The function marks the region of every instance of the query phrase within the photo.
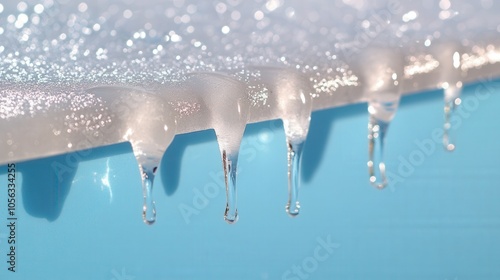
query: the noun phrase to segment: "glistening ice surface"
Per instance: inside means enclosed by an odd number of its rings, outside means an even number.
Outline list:
[[[497,2],[485,0],[474,3],[467,1],[364,1],[360,0],[326,1],[181,1],[96,1],[80,2],[47,0],[18,2],[5,1],[0,4],[0,114],[2,127],[12,127],[11,121],[25,120],[15,130],[36,126],[38,114],[53,114],[53,120],[77,113],[85,106],[97,111],[103,106],[98,98],[84,92],[87,88],[109,85],[146,90],[156,94],[163,92],[175,118],[195,113],[199,104],[180,99],[169,100],[170,94],[192,72],[221,72],[246,85],[246,93],[252,104],[251,121],[274,118],[275,105],[267,101],[273,93],[261,79],[258,67],[277,67],[295,71],[309,79],[315,101],[312,108],[323,108],[375,98],[387,90],[386,68],[368,65],[365,53],[378,57],[368,63],[395,59],[376,49],[399,49],[392,54],[401,57],[401,64],[392,69],[390,77],[398,83],[394,94],[439,87],[444,83],[473,80],[497,74],[500,57],[498,46],[499,23],[496,16],[500,10]],[[7,133],[0,142],[2,162],[38,157],[77,149],[65,140],[51,150],[40,149],[22,153],[16,152],[41,139],[10,139]],[[96,121],[97,112],[77,120],[81,126],[98,132],[111,118]],[[197,123],[176,129],[182,132],[211,128],[212,123]],[[61,137],[54,133],[48,140],[57,142]],[[59,105],[68,111],[57,115]],[[69,121],[63,131],[72,129]],[[443,55],[443,48],[453,57]],[[366,74],[364,69],[376,69]],[[373,89],[383,83],[381,90]],[[456,71],[449,71],[448,64]]]

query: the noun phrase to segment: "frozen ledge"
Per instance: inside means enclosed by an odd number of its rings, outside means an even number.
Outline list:
[[[430,51],[411,54],[401,54],[392,49],[385,52],[379,49],[365,50],[363,62],[368,62],[367,54],[377,61],[370,61],[371,65],[357,65],[354,61],[348,77],[341,71],[311,75],[294,69],[269,67],[249,67],[243,71],[224,73],[220,72],[194,72],[174,82],[145,89],[137,86],[111,85],[61,85],[48,83],[31,85],[22,85],[11,84],[0,89],[0,121],[3,133],[0,137],[0,164],[28,160],[128,141],[122,130],[113,136],[100,130],[111,129],[121,115],[133,111],[131,116],[121,116],[122,121],[137,118],[143,135],[147,135],[147,121],[156,117],[155,106],[148,103],[162,104],[163,120],[176,135],[215,128],[213,124],[233,121],[230,115],[215,122],[209,118],[216,118],[237,103],[229,104],[228,97],[238,97],[248,108],[248,115],[243,122],[252,123],[300,115],[302,101],[295,105],[289,103],[283,108],[281,100],[302,93],[311,96],[311,110],[327,109],[371,100],[398,99],[400,94],[404,95],[469,83],[484,81],[500,76],[500,46],[489,43],[482,46],[475,45],[473,50],[457,50],[456,44],[448,44],[436,47],[435,55]],[[238,75],[245,70],[251,79],[242,80]],[[397,62],[388,66],[388,61]],[[384,88],[373,88],[382,84]],[[303,112],[307,117],[311,112]],[[456,62],[457,52],[460,60]]]

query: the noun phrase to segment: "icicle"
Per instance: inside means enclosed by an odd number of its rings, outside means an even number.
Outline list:
[[[211,127],[215,130],[222,160],[225,179],[226,195],[226,205],[224,215],[224,220],[231,224],[237,222],[238,218],[237,199],[237,189],[236,185],[237,177],[237,166],[239,149],[248,118],[249,105],[250,103],[247,96],[246,86],[242,83],[228,76],[215,73],[195,73],[190,75],[185,85],[190,91],[189,95],[194,95],[198,98],[200,106],[199,114],[205,122],[209,122]],[[185,126],[194,125],[191,121],[200,121],[193,118],[193,120],[185,120]]]
[[[269,102],[273,104],[271,109],[277,111],[271,114],[283,120],[284,129],[286,138],[288,165],[288,201],[285,208],[287,213],[293,217],[298,216],[300,207],[298,196],[300,184],[300,176],[299,178],[302,150],[303,146],[307,136],[309,128],[312,104],[311,95],[313,91],[311,84],[301,73],[287,69],[259,67],[260,77],[260,81],[271,93]],[[253,108],[251,113],[255,115],[261,114],[267,109],[259,108]]]
[[[299,180],[299,174],[301,161],[301,157],[303,148],[304,141],[300,141],[297,143],[292,142],[287,140],[288,148],[288,188],[289,196],[288,201],[286,207],[286,212],[291,216],[295,216],[299,214],[300,204],[298,198],[300,181]]]
[[[368,136],[369,145],[368,143],[369,159],[367,163],[369,171],[369,180],[371,184],[377,188],[382,189],[387,185],[386,170],[385,164],[383,159],[384,149],[384,142],[386,133],[390,123],[390,119],[394,114],[397,107],[397,102],[389,103],[370,102],[368,109],[369,113]],[[381,110],[388,115],[384,118],[379,117]]]
[[[451,119],[456,109],[461,103],[461,97],[460,99],[462,89],[461,85],[459,86],[453,85],[455,86],[450,86],[444,89],[444,129],[443,142],[444,148],[448,151],[454,151],[455,147],[454,141],[450,136],[451,128],[452,130],[451,123]]]
[[[399,48],[381,48],[375,46],[365,50],[359,55],[356,64],[361,75],[361,81],[364,88],[368,101],[369,122],[368,123],[368,145],[369,157],[367,163],[369,174],[369,182],[378,189],[382,189],[387,186],[386,167],[383,157],[385,145],[384,146],[385,138],[390,122],[393,118],[398,108],[400,96],[400,82],[403,72],[403,57]]]
[[[460,96],[462,91],[461,70],[461,47],[456,44],[451,44],[447,52],[445,52],[448,66],[443,70],[448,71],[444,74],[447,81],[443,83],[444,95],[444,127],[443,142],[444,148],[448,151],[453,151],[456,147],[453,140],[450,136],[451,124],[450,120],[457,106],[459,106],[461,102]]]
[[[456,146],[454,139],[450,135],[452,129],[451,124],[451,119],[456,109],[456,107],[460,105],[461,101],[460,97],[462,89],[462,59],[463,47],[459,42],[442,40],[431,43],[433,44],[428,48],[428,52],[437,60],[439,67],[434,75],[436,79],[436,85],[444,90],[444,122],[443,145],[445,150],[450,151],[455,150]]]
[[[147,224],[153,224],[156,219],[155,203],[152,194],[153,189],[154,175],[162,157],[168,146],[171,142],[175,134],[175,118],[167,102],[158,96],[144,91],[129,88],[113,87],[101,87],[88,90],[104,101],[108,107],[105,109],[116,116],[109,128],[101,130],[102,136],[120,134],[122,141],[129,141],[132,146],[135,158],[136,158],[141,176],[143,193],[143,204],[142,211],[143,221]]]

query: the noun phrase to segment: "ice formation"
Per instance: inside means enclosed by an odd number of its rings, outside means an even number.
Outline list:
[[[460,100],[460,91],[465,83],[500,76],[500,22],[497,17],[500,4],[492,0],[470,1],[463,0],[415,1],[380,0],[254,0],[250,1],[234,0],[207,1],[179,0],[168,2],[156,0],[134,1],[125,0],[91,1],[42,0],[38,1],[0,1],[0,164],[16,162],[127,141],[131,143],[143,182],[144,203],[143,216],[146,223],[155,222],[154,202],[151,194],[154,175],[162,156],[175,134],[211,129],[216,132],[226,177],[227,200],[225,218],[230,223],[237,220],[236,185],[238,150],[246,124],[274,119],[283,119],[288,148],[289,199],[286,209],[294,217],[299,211],[298,199],[300,155],[308,130],[311,111],[360,102],[368,102],[369,181],[379,189],[386,186],[383,142],[390,122],[396,112],[401,95],[431,89],[444,89],[444,145],[450,151],[455,148],[449,120]]]

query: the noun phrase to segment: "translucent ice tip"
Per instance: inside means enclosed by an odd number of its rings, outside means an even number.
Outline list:
[[[369,172],[369,180],[371,184],[375,187],[379,189],[383,189],[387,186],[386,171],[385,162],[384,164],[383,160],[384,138],[388,128],[389,122],[382,121],[378,119],[371,115],[368,126],[369,154],[369,159],[367,163]]]
[[[290,217],[296,217],[299,213],[300,208],[300,204],[298,199],[299,191],[299,175],[301,159],[304,141],[297,143],[287,141],[288,149],[288,187],[289,195],[288,202],[286,206],[286,211]]]
[[[461,91],[461,87],[451,86],[445,89],[444,108],[444,124],[443,145],[446,150],[451,152],[455,150],[456,146],[453,142],[450,133],[452,128],[451,124],[451,120],[457,108],[461,103],[461,97],[460,99]]]
[[[237,170],[236,172],[237,160],[237,155],[232,155],[223,150],[222,155],[223,165],[225,178],[226,192],[226,206],[224,215],[224,219],[227,223],[232,224],[238,221],[237,199],[236,182],[236,178]]]
[[[155,204],[152,193],[154,177],[154,171],[156,171],[156,167],[153,171],[142,171],[143,198],[144,198],[143,206],[143,210],[142,214],[144,223],[151,225],[156,221],[156,213]]]

